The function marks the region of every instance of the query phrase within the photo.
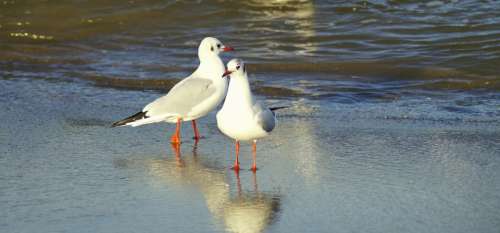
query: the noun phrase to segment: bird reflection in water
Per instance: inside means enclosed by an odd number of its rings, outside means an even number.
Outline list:
[[[194,187],[200,191],[204,198],[208,209],[217,223],[222,223],[228,232],[262,232],[270,225],[277,220],[277,217],[280,210],[280,195],[259,191],[256,173],[250,172],[245,174],[251,174],[251,190],[246,190],[242,188],[240,174],[236,172],[234,173],[236,182],[235,188],[232,192],[230,182],[227,181],[227,176],[233,172],[223,167],[221,168],[204,164],[198,157],[196,143],[192,152],[192,156],[181,155],[181,150],[180,145],[172,145],[173,158],[167,158],[163,160],[154,160],[150,161],[149,166],[150,172],[154,177],[159,178],[162,184],[186,186]]]

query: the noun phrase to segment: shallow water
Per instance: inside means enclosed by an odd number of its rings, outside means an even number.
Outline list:
[[[2,1],[0,5],[0,178],[0,232],[386,232],[498,232],[500,219],[500,103],[498,67],[499,62],[500,4],[495,1],[313,1],[294,1],[289,5],[275,1],[127,1],[68,1],[64,3],[45,1]],[[212,34],[238,50],[223,59],[235,56],[248,60],[253,90],[271,106],[289,105],[293,107],[280,112],[278,126],[271,136],[258,143],[258,174],[243,169],[238,176],[231,170],[234,149],[231,141],[220,134],[214,121],[214,112],[199,123],[204,139],[197,145],[190,139],[192,132],[188,124],[184,127],[182,148],[178,152],[167,143],[172,125],[160,124],[136,128],[109,128],[111,122],[129,115],[162,94],[196,66],[196,46],[200,39]],[[250,145],[242,146],[242,167],[251,167]]]
[[[402,232],[497,232],[500,217],[500,191],[499,122],[479,117],[456,119],[461,115],[429,110],[424,104],[404,107],[391,102],[333,103],[306,100],[291,102],[295,106],[279,113],[279,127],[258,145],[258,171],[255,176],[249,169],[251,162],[249,143],[242,146],[242,170],[238,176],[230,168],[234,152],[232,142],[219,133],[212,114],[200,122],[200,130],[205,137],[196,145],[189,137],[193,135],[189,126],[183,128],[183,142],[178,153],[168,142],[172,127],[161,124],[136,128],[109,128],[111,121],[127,114],[141,104],[155,97],[156,93],[97,88],[78,84],[27,80],[1,80],[0,86],[11,93],[0,95],[3,122],[0,126],[0,231],[5,232],[307,232]]]

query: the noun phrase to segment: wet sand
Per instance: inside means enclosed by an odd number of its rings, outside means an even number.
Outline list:
[[[0,85],[5,92],[0,95],[1,120],[0,133],[0,232],[343,232],[497,232],[500,220],[500,141],[500,127],[494,116],[488,118],[437,110],[425,111],[431,107],[422,103],[413,105],[407,100],[403,106],[397,102],[344,104],[300,99],[270,99],[270,105],[284,102],[295,107],[280,112],[278,126],[271,136],[262,140],[258,146],[258,171],[255,176],[250,170],[251,152],[249,144],[242,144],[242,170],[238,176],[229,168],[233,161],[233,143],[218,132],[213,113],[199,122],[200,130],[204,138],[196,145],[193,140],[190,125],[185,123],[182,133],[183,139],[179,154],[167,143],[174,125],[160,124],[136,128],[109,128],[111,122],[133,112],[160,94],[153,92],[108,89],[73,83],[2,79]]]

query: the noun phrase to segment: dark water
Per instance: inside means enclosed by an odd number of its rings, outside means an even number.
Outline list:
[[[196,65],[196,46],[204,36],[215,36],[237,48],[237,52],[228,56],[242,57],[252,63],[251,69],[257,72],[264,85],[276,86],[299,91],[305,94],[316,93],[324,94],[339,93],[353,95],[373,92],[398,96],[417,90],[498,92],[500,88],[498,69],[500,61],[500,3],[495,1],[249,1],[68,1],[64,3],[47,1],[3,1],[0,5],[0,65],[2,76],[45,78],[70,81],[92,80],[95,76],[110,79],[172,79],[185,77]],[[139,82],[126,87],[151,88],[159,85]],[[283,74],[277,81],[270,73]],[[313,83],[310,85],[293,82],[297,80]],[[116,82],[105,85],[123,87]],[[372,99],[369,95],[361,99]]]
[[[500,2],[494,1],[154,1],[9,1],[0,1],[0,187],[0,232],[356,232],[498,232],[500,220],[500,75]],[[259,142],[257,176],[245,169],[238,177],[231,170],[233,143],[218,132],[213,113],[200,121],[201,133],[206,137],[197,146],[189,138],[192,133],[187,124],[183,129],[184,142],[178,153],[169,146],[168,138],[173,126],[164,124],[134,128],[109,129],[110,123],[136,111],[187,75],[196,67],[196,46],[204,36],[215,36],[238,50],[223,58],[238,57],[249,61],[253,90],[270,105],[288,105],[293,106],[279,113],[278,126],[271,136]],[[242,167],[250,165],[250,147],[242,146]]]

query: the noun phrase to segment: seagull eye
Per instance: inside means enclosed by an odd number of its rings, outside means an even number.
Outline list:
[[[236,66],[236,69],[239,70],[240,66],[238,66],[240,65]]]
[[[217,48],[221,48],[221,44],[217,44]]]
[[[214,51],[214,47],[212,45],[210,49],[212,50],[210,51]]]

